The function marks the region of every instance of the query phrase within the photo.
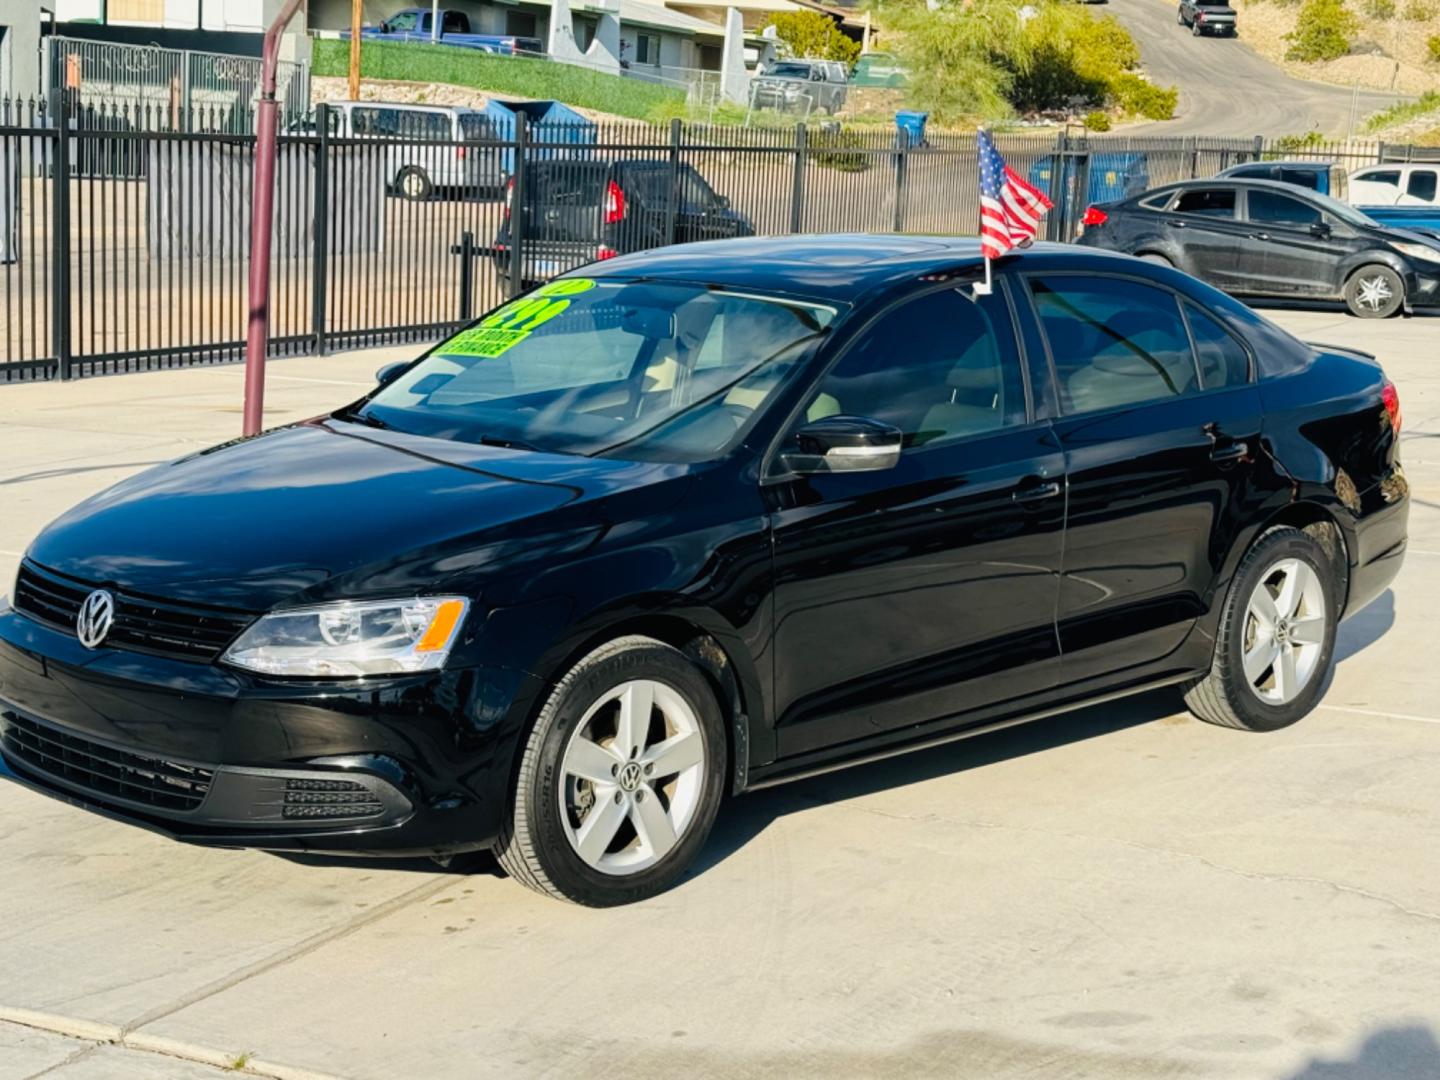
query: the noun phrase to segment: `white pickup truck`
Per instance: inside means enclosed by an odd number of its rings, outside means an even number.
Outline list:
[[[1380,206],[1407,206],[1440,207],[1440,163],[1386,163],[1358,169],[1348,175],[1348,198],[1352,204],[1363,207]]]

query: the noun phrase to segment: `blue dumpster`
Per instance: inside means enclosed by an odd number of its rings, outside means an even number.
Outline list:
[[[916,147],[925,145],[925,129],[929,114],[925,112],[905,111],[896,111],[895,122],[897,129],[897,147],[902,146]]]
[[[1052,184],[1053,158],[1048,156],[1037,161],[1029,171],[1029,182],[1049,194],[1055,205],[1055,215],[1063,219],[1070,213],[1069,200],[1075,198],[1083,202],[1080,211],[1089,205],[1118,200],[1149,188],[1148,157],[1144,152],[1111,152],[1092,154],[1089,159],[1088,189],[1085,193],[1074,192],[1078,167],[1078,157],[1065,156],[1063,183]]]
[[[527,135],[532,142],[550,144],[546,148],[529,151],[528,160],[533,161],[552,157],[567,156],[573,152],[565,148],[593,146],[598,142],[596,124],[563,104],[555,101],[505,101],[490,99],[485,110],[493,125],[495,137],[503,141],[511,142],[515,139],[516,115],[525,115]],[[507,148],[502,151],[502,167],[507,174],[514,174],[514,150]]]

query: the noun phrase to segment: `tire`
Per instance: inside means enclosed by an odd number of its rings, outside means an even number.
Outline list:
[[[1201,25],[1197,22],[1190,23],[1192,36],[1198,37],[1203,36],[1204,31]]]
[[[1138,256],[1141,260],[1157,265],[1161,265],[1173,268],[1174,264],[1169,258],[1161,254],[1150,252],[1146,252]]]
[[[1404,284],[1399,274],[1389,267],[1378,264],[1371,264],[1356,270],[1346,282],[1343,295],[1347,307],[1351,314],[1361,318],[1387,318],[1397,313],[1403,305],[1405,296]]]
[[[681,877],[705,843],[718,810],[728,772],[725,727],[718,702],[704,675],[680,651],[651,638],[630,635],[610,642],[587,655],[554,686],[525,742],[510,811],[493,851],[508,875],[540,893],[588,906],[603,907],[636,902],[665,891]],[[637,702],[645,717],[639,726],[626,725]],[[657,757],[655,750],[668,739],[671,751]],[[664,772],[668,763],[683,766],[673,773]],[[645,768],[659,762],[658,773]],[[583,778],[574,768],[598,779]]]
[[[1177,23],[1182,26],[1188,25],[1183,15],[1183,11],[1177,10]]]
[[[1184,687],[1184,702],[1195,717],[1215,725],[1250,731],[1272,731],[1291,725],[1311,711],[1327,687],[1332,668],[1335,636],[1345,582],[1344,555],[1332,530],[1319,527],[1300,529],[1281,525],[1266,531],[1248,551],[1236,572],[1224,603],[1211,671]],[[1262,588],[1279,616],[1281,628],[1268,636],[1256,613],[1257,595]],[[1293,585],[1296,591],[1293,603],[1285,591]],[[1247,673],[1246,655],[1256,657]]]
[[[397,175],[394,186],[395,191],[402,197],[410,201],[425,201],[432,198],[434,187],[425,169],[415,166],[405,166]]]

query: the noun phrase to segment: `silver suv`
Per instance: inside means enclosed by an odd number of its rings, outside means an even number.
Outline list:
[[[751,83],[751,105],[757,108],[769,108],[806,114],[817,111],[832,115],[844,107],[848,89],[848,73],[843,62],[823,60],[787,60],[778,61]]]

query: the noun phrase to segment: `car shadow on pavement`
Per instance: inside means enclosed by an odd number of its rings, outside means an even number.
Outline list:
[[[710,840],[687,876],[703,874],[752,841],[774,820],[790,813],[841,802],[969,770],[1103,736],[1175,715],[1183,707],[1178,693],[1172,687],[1051,717],[925,749],[756,792],[729,801],[723,806]]]
[[[1381,1029],[1367,1036],[1353,1057],[1342,1059],[1316,1058],[1286,1076],[1284,1080],[1399,1080],[1410,1077],[1418,1078],[1440,1076],[1440,1046],[1431,1030],[1421,1023],[1411,1023]]]
[[[1361,652],[1384,636],[1394,625],[1395,617],[1394,592],[1388,588],[1380,596],[1340,625],[1335,648],[1335,663],[1342,663]]]

